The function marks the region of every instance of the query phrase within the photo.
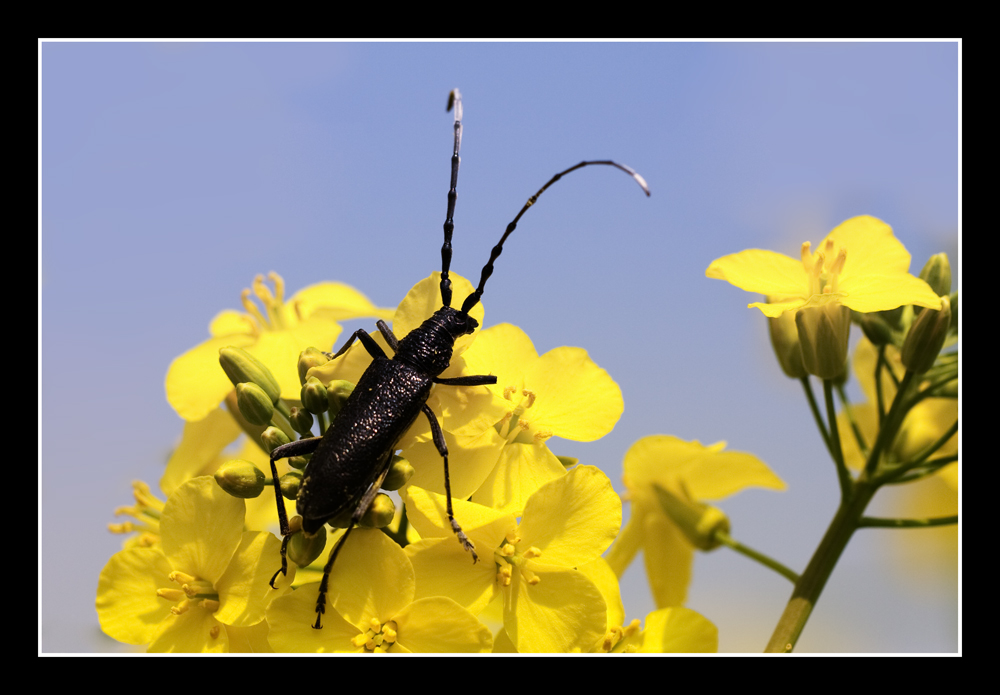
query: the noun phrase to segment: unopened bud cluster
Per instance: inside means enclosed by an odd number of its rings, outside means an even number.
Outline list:
[[[301,387],[299,403],[286,403],[280,397],[280,387],[269,367],[242,348],[228,347],[220,350],[220,363],[235,388],[239,414],[248,424],[258,427],[260,445],[268,453],[299,438],[303,439],[317,436],[313,429],[318,422],[321,436],[327,426],[341,411],[354,389],[354,384],[343,380],[334,380],[324,384],[320,379],[309,375],[309,370],[329,361],[330,355],[311,347],[300,354],[297,365]],[[220,487],[233,496],[245,499],[257,497],[274,482],[250,461],[232,460],[220,467],[215,476]],[[330,526],[344,528],[356,521],[361,527],[382,528],[391,523],[395,515],[395,505],[388,495],[379,492],[362,518],[355,520],[352,509],[329,521]],[[295,533],[289,542],[288,555],[299,566],[306,566],[318,557],[326,543],[326,530],[322,528],[308,537],[301,533]],[[289,500],[295,500],[310,456],[284,458],[292,469],[280,477],[279,486],[282,496]],[[393,456],[382,489],[394,491],[403,487],[414,473],[413,467],[405,458]]]

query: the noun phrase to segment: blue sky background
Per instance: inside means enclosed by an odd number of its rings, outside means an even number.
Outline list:
[[[450,88],[461,88],[466,112],[452,270],[474,277],[519,206],[553,174],[583,159],[613,158],[639,170],[654,192],[648,200],[626,176],[603,166],[578,171],[549,190],[510,238],[485,294],[486,323],[515,322],[531,336],[540,353],[561,345],[582,346],[622,387],[626,411],[614,431],[597,443],[552,442],[553,449],[604,469],[620,492],[622,455],[641,436],[663,433],[753,452],[790,484],[787,492],[746,491],[723,502],[737,538],[801,571],[837,506],[837,483],[798,383],[784,377],[771,354],[763,315],[745,306],[758,298],[703,274],[712,259],[753,246],[796,255],[802,240],[816,242],[847,217],[870,213],[888,222],[913,255],[914,274],[930,254],[947,250],[957,267],[959,215],[959,46],[955,43],[41,43],[41,63],[41,650],[53,652],[116,651],[122,647],[100,633],[94,608],[97,576],[122,539],[104,530],[116,506],[130,503],[130,480],[157,481],[183,424],[164,400],[163,381],[170,360],[206,338],[208,322],[222,309],[239,307],[239,293],[258,273],[279,272],[291,292],[326,279],[352,284],[381,306],[395,306],[414,283],[439,268],[452,132],[445,105]],[[955,565],[937,555],[926,531],[865,531],[851,542],[799,643],[800,651],[955,651],[959,640]],[[792,589],[785,579],[725,550],[697,557],[688,605],[718,624],[722,651],[761,651]],[[639,557],[621,585],[630,619],[653,610]],[[879,497],[873,513],[891,511]]]

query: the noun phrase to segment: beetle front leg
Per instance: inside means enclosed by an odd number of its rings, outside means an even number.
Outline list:
[[[278,574],[287,576],[287,546],[292,533],[288,520],[275,461],[279,459],[310,454],[314,452],[322,440],[322,437],[313,437],[292,442],[277,447],[270,453],[270,466],[276,498],[277,509],[282,540],[280,552],[281,558],[281,568],[275,573],[270,581],[270,585],[274,590]]]
[[[442,431],[434,413],[428,405],[424,404],[422,410],[428,418],[434,443],[443,459],[444,465],[446,506],[448,518],[453,531],[464,548],[472,554],[473,564],[479,560],[474,545],[461,528],[454,516],[451,496],[447,445]]]

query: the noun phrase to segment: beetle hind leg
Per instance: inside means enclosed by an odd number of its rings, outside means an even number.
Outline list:
[[[448,451],[444,436],[436,417],[430,407],[424,404],[422,409],[429,421],[434,443],[443,460],[445,479],[445,491],[447,515],[451,526],[459,541],[465,550],[471,553],[474,564],[479,560],[474,545],[464,532],[454,516],[452,505],[448,460]],[[494,379],[495,384],[495,377],[489,377]]]

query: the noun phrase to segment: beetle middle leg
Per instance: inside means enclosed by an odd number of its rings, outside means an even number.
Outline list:
[[[443,460],[445,479],[445,492],[447,516],[453,531],[464,548],[472,554],[473,563],[478,562],[478,556],[475,551],[475,547],[461,528],[454,516],[450,483],[448,456],[448,448],[436,416],[429,406],[425,404],[421,407],[429,422],[434,443]],[[496,383],[496,377],[477,377],[461,377],[457,379],[493,379],[493,381],[484,383]],[[440,383],[448,383],[446,380]]]

